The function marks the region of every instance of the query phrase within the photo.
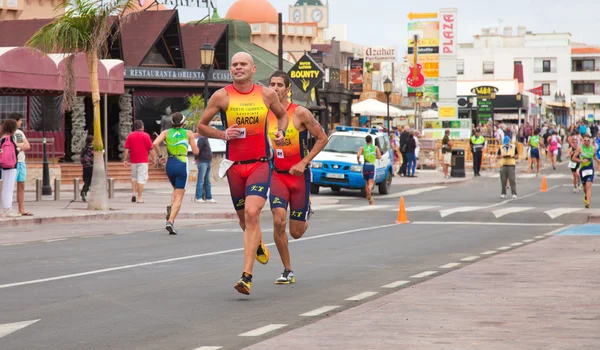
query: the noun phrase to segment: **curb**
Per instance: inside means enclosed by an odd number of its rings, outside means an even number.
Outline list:
[[[0,221],[0,224],[4,227],[15,227],[48,224],[76,223],[107,220],[165,220],[165,213],[119,213],[109,212],[107,213],[94,213],[79,215],[75,215],[56,217],[19,218],[4,221]],[[177,218],[180,220],[186,220],[195,219],[199,220],[208,219],[221,219],[230,220],[237,219],[236,212],[225,212],[223,213],[180,213]]]
[[[600,216],[596,215],[589,215],[588,217],[588,221],[586,222],[591,223],[600,223]]]

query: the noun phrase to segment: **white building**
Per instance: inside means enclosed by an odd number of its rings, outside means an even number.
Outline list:
[[[512,27],[482,29],[482,35],[476,35],[472,43],[458,45],[457,77],[458,81],[486,81],[514,79],[514,65],[521,64],[523,68],[523,93],[528,96],[530,103],[535,104],[538,97],[526,91],[541,86],[543,91],[543,104],[542,113],[565,115],[572,114],[571,101],[577,101],[576,116],[580,117],[584,115],[584,105],[590,114],[596,108],[600,117],[600,49],[573,43],[569,33],[557,33],[535,34],[525,29],[527,28],[519,25],[515,33]],[[564,95],[564,99],[558,95]]]

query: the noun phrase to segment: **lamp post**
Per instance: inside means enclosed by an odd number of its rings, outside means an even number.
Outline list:
[[[50,181],[49,166],[47,155],[47,150],[46,127],[46,122],[44,117],[44,113],[42,113],[42,142],[43,162],[42,185],[42,195],[52,195],[52,189],[50,185]],[[55,189],[55,191],[60,191],[60,189]]]
[[[383,81],[384,91],[387,101],[387,118],[386,116],[387,122],[387,130],[390,131],[390,95],[392,91],[393,83],[389,78],[386,78],[384,82]]]
[[[208,73],[212,68],[214,60],[215,48],[207,41],[200,49],[200,54],[201,68],[204,69],[205,76],[204,87],[204,103],[205,109],[207,105],[209,97],[208,86]]]
[[[490,93],[490,97],[492,114],[492,121],[491,134],[491,138],[494,139],[495,137],[494,126],[495,128],[495,120],[494,105],[494,101],[496,97],[496,92],[492,90]]]
[[[515,95],[517,103],[518,111],[518,126],[520,129],[521,123],[521,106],[522,94],[519,92]]]
[[[576,121],[576,115],[575,117],[576,111],[576,102],[574,101],[572,101],[571,105],[573,110],[572,115],[572,123],[574,124]]]
[[[537,100],[537,102],[539,109],[538,113],[539,117],[538,116],[538,121],[541,121],[542,113],[542,108],[543,100],[540,96]],[[536,126],[537,125],[534,125],[534,129]]]
[[[586,119],[587,119],[586,111],[587,103],[585,102],[583,102],[583,118]]]

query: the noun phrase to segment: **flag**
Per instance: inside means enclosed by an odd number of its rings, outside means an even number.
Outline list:
[[[541,86],[539,86],[532,89],[527,90],[527,91],[539,96],[542,96],[543,94],[543,87]]]

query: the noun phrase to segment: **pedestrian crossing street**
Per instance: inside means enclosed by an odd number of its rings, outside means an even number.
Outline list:
[[[586,209],[582,207],[577,208],[573,207],[541,208],[528,206],[452,206],[416,205],[418,206],[407,206],[405,209],[407,213],[416,212],[427,212],[436,213],[442,218],[447,218],[459,213],[492,213],[496,219],[522,213],[543,213],[550,219],[555,219],[567,214],[578,213],[593,215],[600,215],[600,209]],[[312,207],[315,212],[330,212],[332,211],[344,213],[361,212],[398,212],[398,205],[386,205],[382,204],[366,205],[335,204],[333,205],[316,205]]]

